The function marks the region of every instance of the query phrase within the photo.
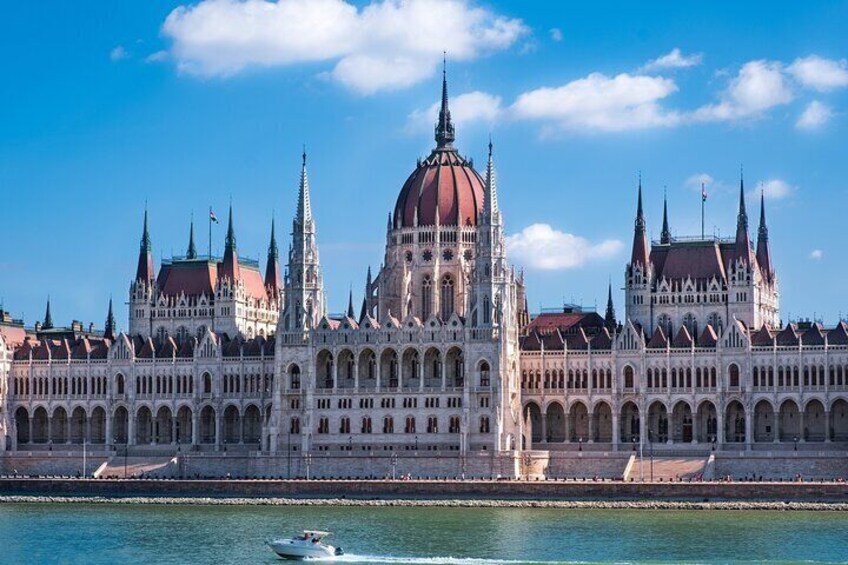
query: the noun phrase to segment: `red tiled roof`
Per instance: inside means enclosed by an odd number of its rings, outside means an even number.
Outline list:
[[[648,348],[657,349],[665,348],[668,344],[668,341],[663,331],[660,327],[657,327],[654,332],[646,347]]]
[[[672,347],[679,348],[689,348],[693,345],[693,340],[686,326],[682,325],[676,335],[672,342]]]
[[[718,337],[715,331],[711,325],[707,324],[704,329],[701,335],[698,339],[696,345],[700,348],[713,348],[717,346]]]
[[[484,193],[484,180],[454,149],[437,149],[419,165],[408,178],[401,190],[395,207],[393,223],[395,227],[411,227],[415,225],[417,213],[417,223],[421,226],[435,225],[437,214],[441,226],[455,226],[476,225],[478,216],[482,212]]]
[[[670,280],[682,280],[690,277],[693,281],[706,281],[714,278],[720,282],[726,281],[725,261],[723,257],[721,246],[713,241],[698,241],[694,242],[673,242],[667,245],[653,246],[651,253],[651,258],[658,280],[664,277]]]
[[[528,325],[527,332],[538,331],[541,333],[547,333],[558,329],[565,334],[578,327],[599,329],[604,326],[604,321],[602,317],[595,312],[565,312],[553,313],[546,312],[538,314]]]
[[[169,296],[176,296],[183,293],[187,296],[198,296],[205,294],[212,298],[217,281],[218,267],[213,262],[192,260],[194,261],[176,261],[170,264],[162,265],[157,280],[157,285],[161,292]]]

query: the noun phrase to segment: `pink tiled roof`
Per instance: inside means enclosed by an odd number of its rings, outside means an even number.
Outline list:
[[[447,226],[455,226],[476,225],[478,216],[482,212],[484,193],[484,181],[471,165],[454,150],[439,149],[435,151],[414,170],[405,183],[399,195],[394,212],[394,226],[411,227],[415,225],[416,217],[419,226],[430,226],[436,223],[437,211],[440,225]]]

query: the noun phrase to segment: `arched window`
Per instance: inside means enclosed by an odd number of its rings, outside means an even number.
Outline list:
[[[485,416],[483,416],[480,420],[480,433],[489,433],[490,429],[490,424],[489,417]]]
[[[389,416],[385,416],[383,420],[383,434],[389,434],[394,433],[393,418]]]
[[[483,361],[480,365],[480,387],[486,387],[490,386],[490,370],[488,362]]]
[[[693,313],[688,313],[684,315],[683,322],[690,334],[697,337],[698,329],[697,321]]]
[[[123,375],[119,373],[116,377],[116,393],[120,395],[125,394],[125,380]]]
[[[422,281],[422,319],[428,318],[432,313],[432,281],[428,274]]]
[[[204,373],[203,377],[204,389],[204,394],[212,394],[212,386],[211,375],[208,373]]]
[[[484,296],[483,301],[483,324],[487,324],[490,322],[491,312],[490,300],[488,296]]]
[[[372,421],[370,417],[362,417],[361,433],[366,434],[372,433]]]
[[[414,417],[408,416],[405,421],[405,433],[411,434],[416,432],[416,422]]]
[[[739,367],[735,363],[730,365],[729,370],[729,386],[732,388],[739,388]]]
[[[624,369],[624,389],[630,389],[634,388],[634,375],[632,367],[628,365]]]
[[[449,420],[449,433],[456,434],[460,433],[460,416],[451,416]]]
[[[453,313],[454,309],[454,282],[450,275],[446,275],[442,280],[441,287],[441,316],[443,320],[447,320]]]
[[[300,389],[301,383],[299,366],[295,365],[290,369],[290,387],[292,390],[296,390]]]
[[[708,324],[711,325],[718,335],[721,335],[723,331],[723,322],[721,317],[719,314],[714,312],[709,315],[708,320]]]
[[[672,330],[673,328],[670,316],[663,314],[658,317],[657,322],[658,327],[662,329],[665,333],[667,337],[672,335]]]

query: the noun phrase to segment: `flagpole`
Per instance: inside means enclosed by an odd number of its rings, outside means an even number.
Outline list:
[[[212,209],[210,205],[209,209],[208,220],[208,232],[209,230],[208,239],[208,252],[209,260],[213,259],[212,258],[211,250],[212,232],[211,228],[212,220]]]
[[[702,183],[701,200],[701,230],[702,240],[705,239],[704,217],[705,199],[704,194],[705,196],[705,190],[704,183]]]

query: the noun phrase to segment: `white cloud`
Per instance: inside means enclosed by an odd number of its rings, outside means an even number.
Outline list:
[[[757,194],[759,194],[761,189],[765,197],[765,198],[773,200],[782,199],[788,197],[796,188],[785,181],[781,179],[774,178],[763,181],[757,185]]]
[[[683,55],[679,48],[674,48],[669,53],[650,61],[640,69],[644,72],[650,72],[667,69],[677,69],[694,67],[701,64],[703,57],[702,53],[697,53],[687,56]]]
[[[848,62],[844,59],[836,61],[814,55],[796,59],[786,70],[803,86],[820,91],[827,91],[848,86]]]
[[[164,50],[160,50],[150,54],[145,58],[145,62],[150,63],[160,62],[167,60],[169,56],[168,52]]]
[[[810,258],[815,260],[819,260],[823,258],[823,251],[819,249],[814,249],[810,254]]]
[[[608,240],[595,244],[579,236],[556,230],[547,224],[537,223],[526,227],[520,232],[507,237],[507,249],[513,259],[526,267],[541,270],[560,270],[578,267],[590,261],[606,259],[615,255],[623,248],[622,242],[617,240]]]
[[[516,118],[551,120],[564,130],[588,130],[615,131],[641,129],[662,126],[674,126],[680,122],[680,116],[675,112],[664,110],[658,102],[677,91],[677,86],[672,79],[623,73],[611,78],[601,73],[593,73],[584,78],[573,81],[559,87],[544,87],[521,94],[510,109]]]
[[[684,184],[688,187],[695,189],[700,190],[702,185],[708,188],[715,183],[715,179],[710,175],[706,173],[697,173],[687,178]]]
[[[809,130],[818,128],[826,123],[832,117],[833,113],[830,107],[816,100],[809,103],[796,122],[796,127]]]
[[[549,32],[551,39],[555,42],[561,42],[563,38],[563,34],[561,30],[558,28],[550,28]]]
[[[129,54],[124,47],[119,45],[111,50],[109,56],[111,61],[116,62],[128,58]]]
[[[481,91],[475,91],[466,93],[450,98],[450,108],[452,121],[458,125],[467,124],[473,122],[480,121],[492,124],[499,118],[502,113],[501,98]],[[407,127],[408,131],[425,131],[433,127],[438,118],[440,102],[436,102],[427,109],[417,109],[410,113]]]
[[[758,117],[771,108],[791,102],[794,97],[784,75],[781,63],[772,61],[758,60],[746,63],[722,94],[720,103],[708,105],[700,108],[693,113],[692,119],[696,121],[716,121],[735,120]]]
[[[361,8],[342,0],[204,0],[195,5],[178,7],[169,14],[163,25],[163,33],[173,41],[171,52],[182,71],[205,76],[231,76],[251,67],[272,67],[314,62],[336,63],[326,75],[363,94],[409,86],[432,76],[438,68],[444,49],[452,60],[472,60],[488,52],[508,48],[530,31],[521,20],[506,17],[473,5],[470,0],[375,0]]]

